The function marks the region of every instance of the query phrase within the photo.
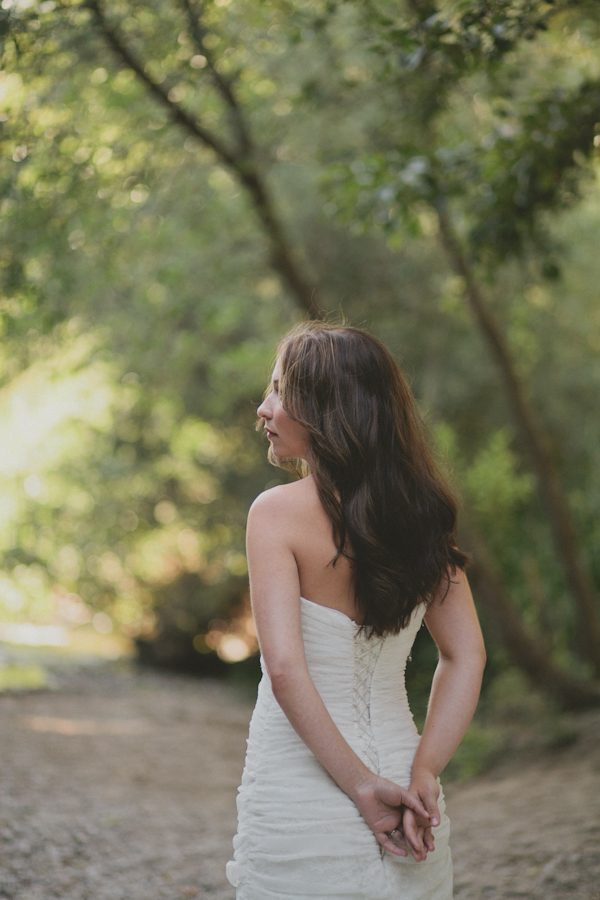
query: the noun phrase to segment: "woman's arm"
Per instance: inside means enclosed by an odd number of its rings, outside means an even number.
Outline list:
[[[415,858],[424,859],[428,850],[434,849],[428,825],[439,819],[437,800],[439,790],[436,780],[458,747],[470,723],[478,701],[486,656],[483,640],[467,578],[462,570],[457,569],[445,598],[433,600],[425,616],[425,622],[438,648],[439,661],[434,675],[426,719],[420,743],[413,763],[410,792],[421,799],[430,816],[430,823],[417,820],[409,810],[405,813],[403,822],[406,838]]]
[[[301,624],[299,575],[292,548],[295,522],[281,489],[275,488],[259,496],[250,510],[247,533],[247,550],[253,611],[262,655],[275,697],[297,733],[344,792],[352,799],[382,845],[393,854],[405,856],[406,852],[387,835],[400,823],[400,806],[405,805],[425,817],[426,811],[420,802],[416,802],[405,789],[377,776],[368,769],[343,737],[328,712],[312,680],[306,663]]]

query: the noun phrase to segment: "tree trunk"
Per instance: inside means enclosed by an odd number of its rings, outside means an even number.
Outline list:
[[[527,630],[518,609],[514,606],[502,577],[479,535],[468,527],[463,529],[464,545],[470,545],[473,550],[474,560],[471,570],[474,590],[478,604],[515,665],[526,673],[533,685],[548,694],[564,709],[572,710],[600,706],[600,683],[579,680],[555,665],[545,641],[533,637]]]
[[[468,260],[454,231],[445,200],[440,199],[436,206],[439,220],[441,241],[457,274],[463,278],[465,286],[465,297],[481,333],[499,370],[514,419],[535,471],[539,493],[548,517],[557,557],[561,563],[566,583],[574,599],[578,624],[578,638],[582,657],[591,664],[596,677],[600,677],[600,625],[598,619],[596,598],[591,576],[580,550],[575,527],[563,486],[551,452],[549,439],[538,418],[518,374],[505,336],[485,301]]]

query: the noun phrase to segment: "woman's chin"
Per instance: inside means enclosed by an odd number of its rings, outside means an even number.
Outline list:
[[[280,442],[278,442],[276,447],[272,441],[269,454],[279,460],[291,460],[306,459],[307,453],[304,447],[285,446]]]
[[[296,455],[285,448],[279,447],[275,448],[272,444],[271,446],[271,455],[279,460],[292,459],[298,458]]]

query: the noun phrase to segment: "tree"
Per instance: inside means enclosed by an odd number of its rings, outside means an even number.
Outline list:
[[[597,676],[600,672],[600,627],[592,578],[579,546],[576,529],[554,457],[551,440],[533,406],[516,361],[497,318],[487,303],[476,269],[486,281],[509,256],[524,257],[534,244],[543,246],[542,210],[557,209],[573,201],[585,160],[593,155],[600,111],[600,82],[581,80],[574,90],[554,85],[523,101],[512,98],[519,66],[502,62],[524,39],[531,39],[550,23],[550,4],[530,3],[470,4],[451,18],[432,2],[414,2],[395,14],[388,6],[371,4],[364,17],[380,78],[401,91],[409,82],[412,90],[408,104],[403,93],[403,124],[394,132],[378,136],[380,145],[361,161],[333,168],[331,179],[338,186],[335,197],[350,214],[391,231],[418,227],[418,215],[426,203],[437,213],[439,239],[464,287],[464,297],[498,371],[524,449],[532,465],[551,528],[554,545],[572,595],[578,617],[580,650]],[[452,91],[468,90],[463,82],[477,78],[489,104],[502,103],[500,121],[479,145],[465,141],[475,136],[448,126],[448,106]],[[453,221],[453,206],[463,223],[464,241]],[[472,190],[480,183],[485,190]]]
[[[466,278],[448,275],[433,198],[445,200],[453,235],[488,309],[510,326],[509,347],[532,345],[532,328],[544,333],[544,354],[593,371],[593,349],[556,339],[556,323],[526,296],[546,297],[554,282],[530,283],[556,266],[550,237],[542,244],[541,222],[503,213],[491,220],[487,186],[504,172],[507,204],[524,170],[507,161],[510,148],[524,155],[515,126],[529,113],[526,101],[547,96],[545,141],[556,118],[550,92],[567,78],[545,36],[528,44],[533,62],[516,77],[526,19],[535,25],[536,4],[496,4],[508,25],[497,33],[484,3],[467,5],[482,16],[412,25],[408,43],[377,25],[384,46],[375,54],[362,16],[374,7],[281,4],[269,8],[247,1],[203,6],[201,48],[194,41],[186,9],[156,3],[98,8],[103,21],[137,62],[143,61],[143,77],[116,60],[89,6],[11,10],[13,37],[6,42],[2,134],[2,273],[5,382],[10,382],[47,345],[60,354],[72,336],[89,329],[97,342],[88,362],[103,355],[113,396],[135,395],[135,400],[115,407],[109,421],[60,474],[62,494],[85,492],[96,514],[60,510],[44,499],[19,512],[19,537],[9,546],[7,571],[38,566],[117,618],[126,583],[105,581],[121,568],[139,587],[150,614],[188,642],[240,599],[241,575],[235,573],[248,501],[273,478],[244,434],[253,424],[248,395],[259,397],[274,340],[303,308],[265,269],[265,243],[238,175],[195,135],[184,139],[174,107],[205,126],[227,151],[238,146],[232,108],[218,90],[205,50],[210,52],[215,73],[228,79],[252,135],[259,174],[266,177],[286,230],[330,309],[342,307],[352,321],[370,327],[404,358],[418,397],[434,419],[444,419],[457,435],[459,480],[472,508],[469,542],[475,547],[481,529],[495,562],[485,569],[517,625],[502,637],[527,669],[532,641],[546,639],[564,668],[539,683],[574,703],[571,619],[540,511],[513,449],[526,450],[514,432],[502,430],[507,415],[496,380],[460,305]],[[522,385],[526,368],[534,403],[555,426],[571,414],[562,381],[538,350],[519,360],[516,375]],[[590,501],[597,496],[590,474],[593,435],[587,431],[568,438],[561,429],[561,476],[569,475],[571,496],[585,484]],[[474,237],[473,225],[516,223],[524,265],[491,256],[502,240]],[[527,596],[524,556],[544,572],[545,608],[539,615]],[[567,307],[592,310],[594,272],[591,266]],[[490,527],[489,511],[499,506],[496,489],[505,495],[502,525]],[[582,415],[595,407],[592,388],[574,399]],[[351,210],[349,229],[335,220],[335,205]],[[203,551],[186,562],[177,542],[189,550],[196,540]],[[77,584],[65,573],[76,556],[82,573]],[[328,178],[330,195],[324,206],[315,184]],[[567,178],[552,209],[552,227],[566,194]],[[193,500],[204,484],[218,503]],[[158,580],[145,566],[151,557],[163,573]],[[203,445],[220,448],[210,459],[195,449]],[[584,532],[589,545],[594,540],[591,511]],[[168,103],[149,88],[146,77],[165,92]],[[60,557],[68,568],[51,572],[51,560]],[[519,295],[509,304],[502,294],[510,285]],[[567,107],[578,83],[571,71]],[[477,117],[471,106],[475,86],[480,98]],[[54,474],[43,472],[39,480],[52,486]],[[36,546],[41,523],[47,544]],[[524,156],[538,147],[533,136]]]
[[[270,194],[260,161],[264,155],[256,144],[243,106],[238,97],[235,82],[240,75],[225,74],[226,69],[212,48],[215,32],[205,23],[206,7],[201,5],[196,11],[188,0],[181,0],[189,35],[195,46],[198,69],[205,68],[210,81],[224,108],[223,123],[232,133],[227,143],[186,109],[177,99],[177,84],[169,91],[149,75],[144,64],[137,59],[119,34],[117,28],[111,25],[98,0],[87,0],[87,7],[92,10],[98,28],[121,63],[135,72],[152,96],[166,108],[171,119],[212,151],[232,172],[246,190],[270,245],[270,262],[300,307],[311,318],[320,318],[323,313],[316,300],[316,287],[310,283],[298,263]]]
[[[320,318],[322,311],[316,300],[316,289],[299,263],[269,189],[266,176],[268,154],[255,140],[247,103],[241,99],[240,78],[244,70],[235,71],[226,54],[239,52],[239,40],[225,33],[219,8],[212,4],[202,4],[196,9],[189,0],[182,0],[180,5],[137,6],[129,4],[127,38],[119,28],[118,17],[109,16],[100,0],[88,0],[73,7],[68,6],[50,10],[50,16],[41,14],[37,9],[24,15],[7,16],[3,21],[5,32],[11,32],[17,53],[21,38],[42,26],[70,48],[77,48],[84,66],[88,61],[90,50],[98,52],[94,44],[95,33],[99,34],[114,53],[117,65],[135,73],[153,100],[166,110],[170,120],[190,137],[202,143],[229,169],[245,190],[268,242],[270,263],[302,310],[311,318]],[[185,104],[184,99],[197,91],[205,96],[202,103]],[[228,41],[221,56],[215,48]],[[175,24],[165,34],[164,21]],[[174,70],[166,75],[163,69],[172,65]],[[138,34],[130,25],[138,21]],[[215,126],[206,124],[206,118],[215,122]]]

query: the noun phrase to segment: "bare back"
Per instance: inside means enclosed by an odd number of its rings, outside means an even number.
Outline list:
[[[345,557],[340,557],[334,567],[331,563],[337,552],[333,537],[332,524],[320,501],[314,478],[310,476],[297,482],[284,486],[290,518],[290,543],[298,569],[301,596],[312,602],[339,610],[358,623],[359,612],[354,601],[353,578],[350,564]]]

